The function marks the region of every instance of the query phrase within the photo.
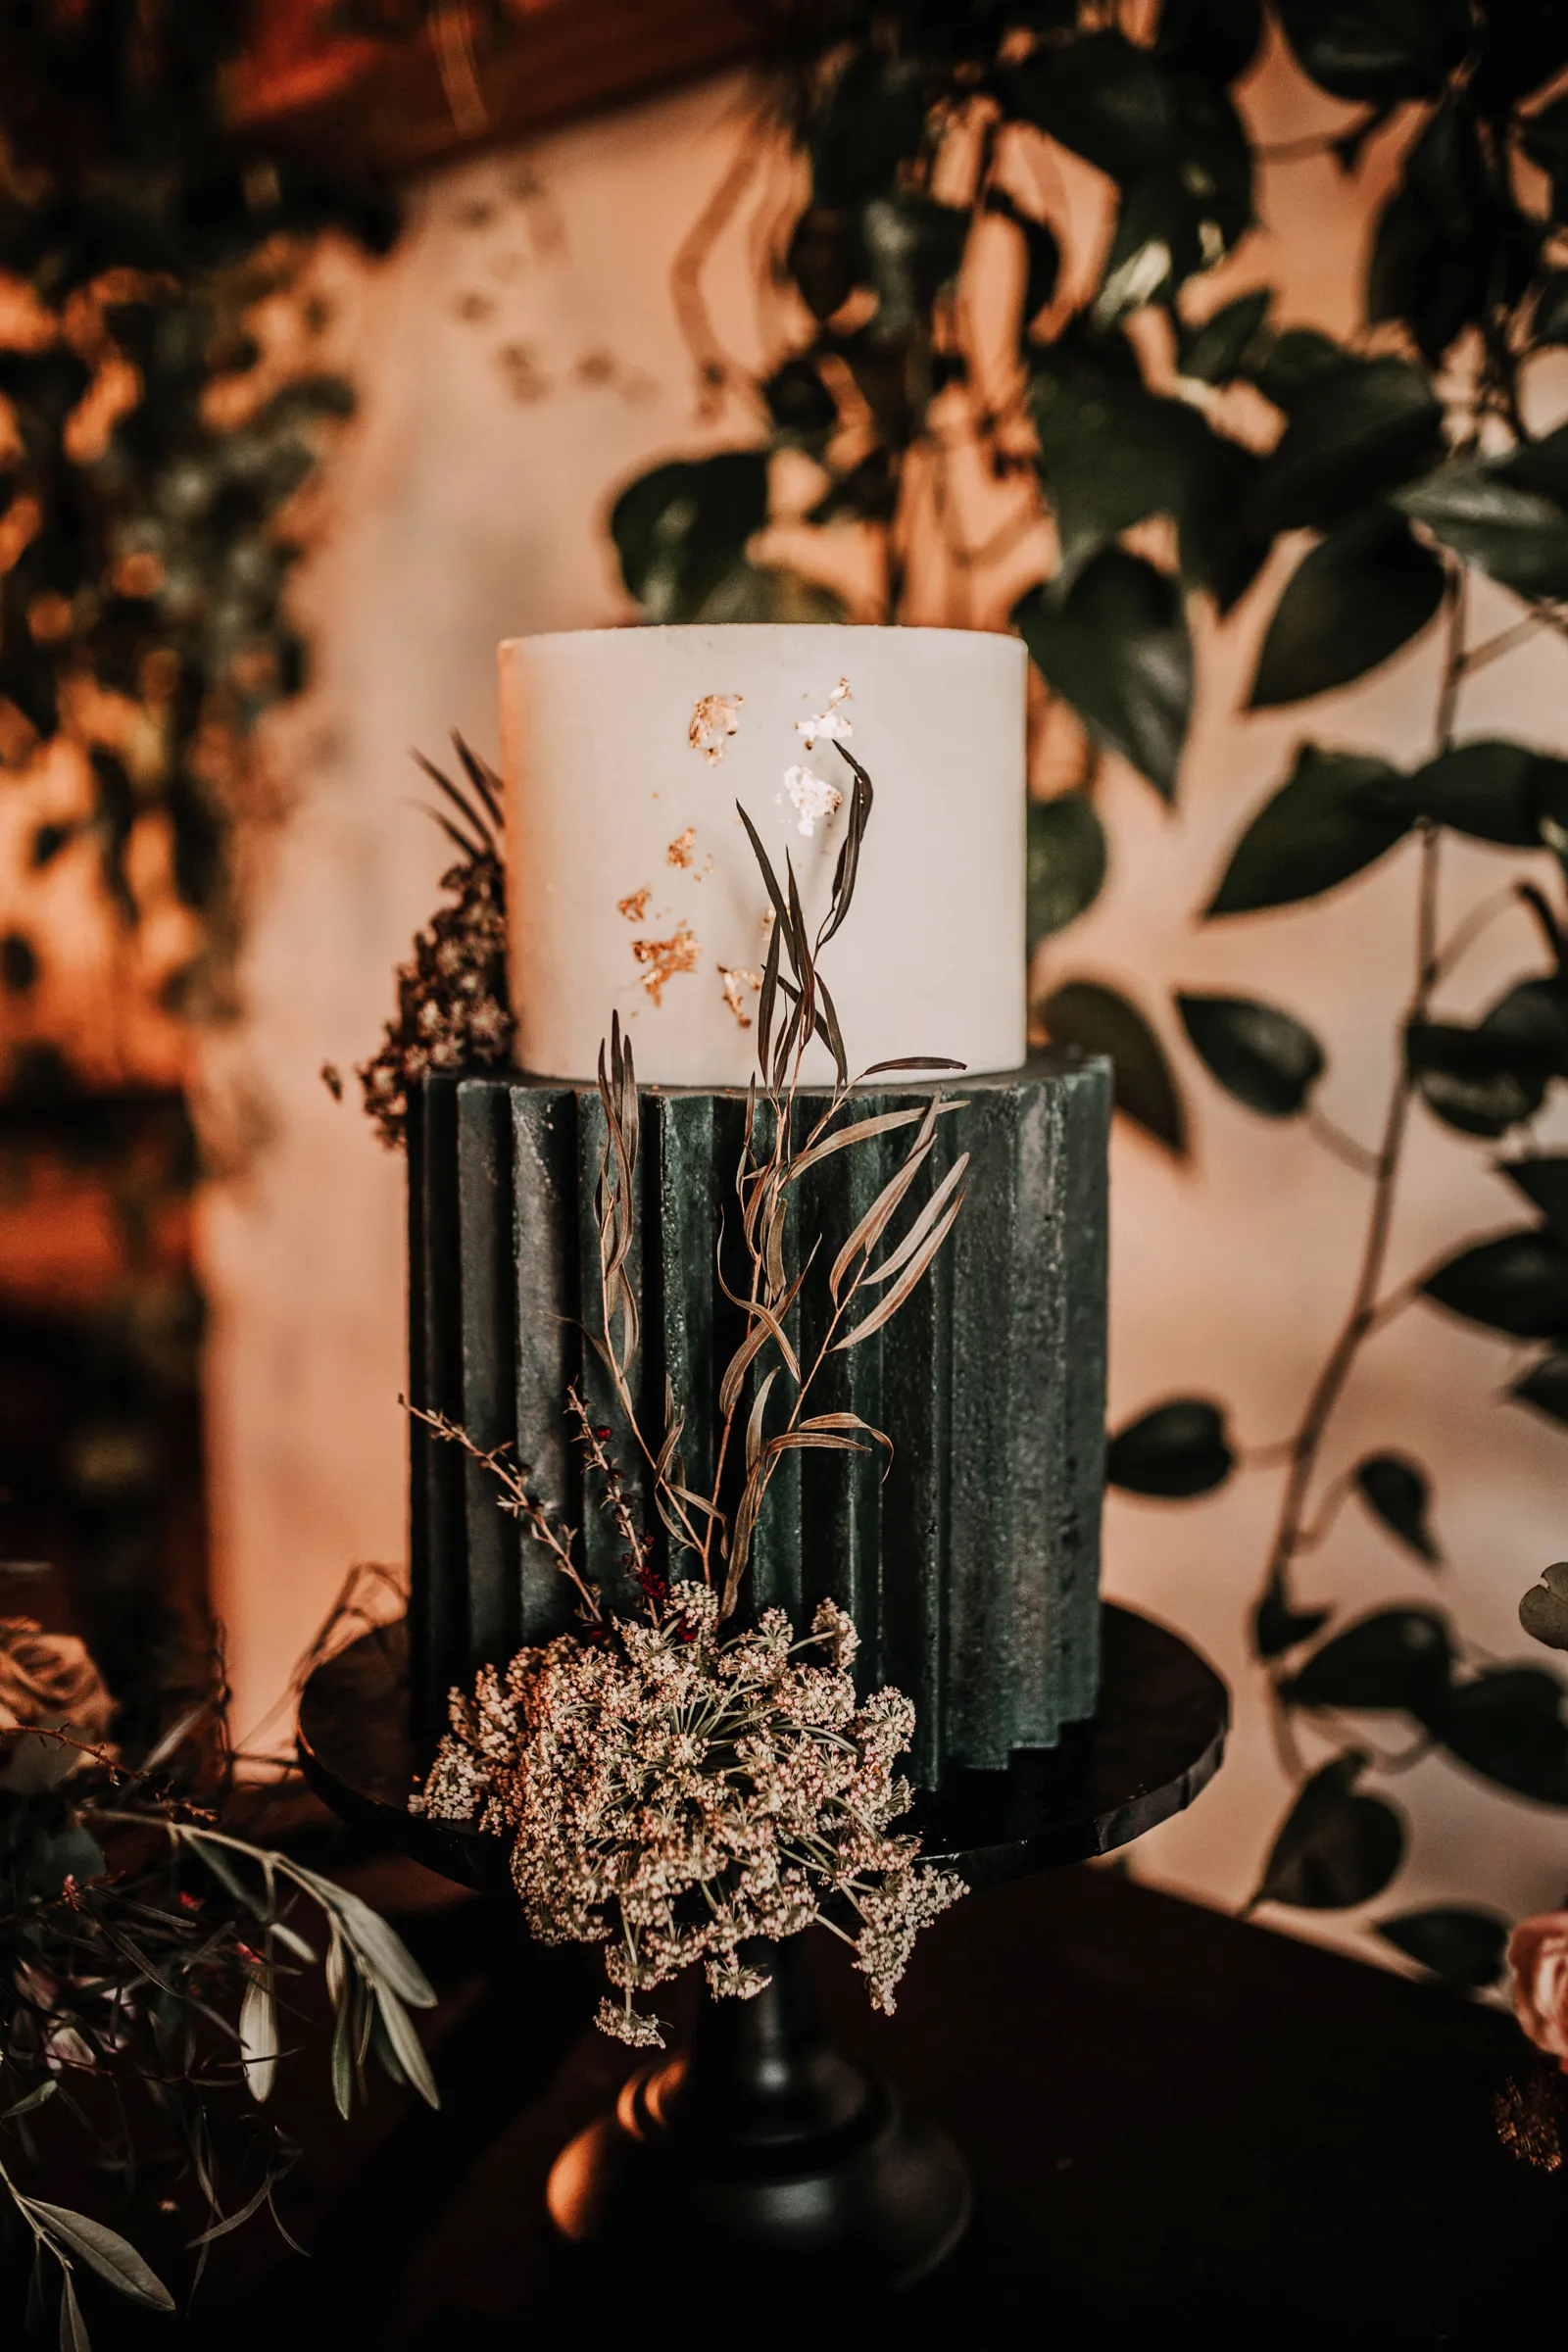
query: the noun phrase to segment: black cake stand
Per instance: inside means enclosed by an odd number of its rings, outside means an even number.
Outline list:
[[[749,1954],[770,1972],[767,1987],[749,2001],[701,1997],[689,2050],[643,2068],[624,2084],[614,2110],[568,2143],[550,2174],[549,2209],[564,2239],[588,2248],[607,2239],[623,2253],[642,2237],[679,2244],[692,2225],[708,2246],[728,2245],[739,2272],[752,2280],[771,2263],[858,2289],[909,2285],[953,2249],[968,2222],[971,2195],[963,2161],[942,2132],[903,2111],[894,2093],[827,2047],[798,1938]],[[1187,1807],[1218,1769],[1228,1723],[1228,1691],[1216,1673],[1179,1637],[1135,1612],[1104,1606],[1100,1712],[1052,1751],[1017,1751],[1007,1772],[960,1774],[915,1806],[923,1853],[978,1889],[1118,1849]],[[489,1891],[509,1886],[505,1841],[426,1820],[407,1810],[422,1769],[409,1730],[407,1646],[401,1624],[363,1637],[315,1670],[301,1694],[297,1746],[308,1781],[344,1819],[376,1830],[440,1874]]]

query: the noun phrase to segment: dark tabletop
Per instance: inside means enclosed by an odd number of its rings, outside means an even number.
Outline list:
[[[969,1897],[922,1938],[895,2019],[874,2018],[837,1948],[817,1937],[820,1985],[840,2046],[888,2075],[966,2149],[978,2187],[977,2219],[966,2245],[871,2334],[843,2317],[843,2340],[880,2347],[947,2332],[977,2352],[993,2343],[1161,2344],[1179,2322],[1220,2344],[1497,2343],[1538,2306],[1561,2313],[1568,2217],[1563,2177],[1532,2173],[1496,2144],[1491,2100],[1529,2062],[1510,2021],[1494,2012],[1139,1886],[1109,1867],[1075,1867]],[[410,1862],[387,1856],[343,1874],[392,1914],[443,1995],[426,2026],[444,2104],[434,2116],[383,2084],[368,2115],[339,2126],[326,2095],[326,2039],[319,2020],[302,2021],[277,2108],[306,2150],[278,2204],[310,2258],[288,2254],[262,2219],[218,2247],[192,2320],[142,2322],[96,2300],[96,2344],[283,2349],[320,2341],[379,2352],[477,2345],[630,2342],[602,2302],[612,2287],[685,2317],[684,2333],[709,2344],[837,2340],[835,2315],[755,2314],[744,2328],[697,2311],[681,2280],[690,2250],[672,2247],[665,2277],[616,2279],[612,2253],[564,2278],[551,2260],[540,2199],[550,2158],[606,2101],[633,2059],[585,2028],[598,1984],[591,1956],[528,1947],[504,1900],[457,1891]]]

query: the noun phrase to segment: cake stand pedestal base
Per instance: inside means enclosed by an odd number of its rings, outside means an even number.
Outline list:
[[[907,2286],[939,2264],[962,2236],[971,2197],[959,2154],[936,2128],[904,2115],[893,2091],[835,2054],[821,2030],[800,1938],[748,1955],[770,1981],[751,2001],[702,1995],[689,2050],[639,2071],[622,2088],[614,2109],[569,2142],[551,2170],[549,2211],[564,2239],[588,2253],[597,2243],[667,2253],[696,2224],[706,2248],[728,2247],[738,2276],[831,2281],[849,2291]],[[1018,1751],[1005,1773],[963,1773],[915,1806],[923,1853],[978,1888],[1114,1850],[1186,1807],[1218,1769],[1229,1718],[1222,1681],[1181,1638],[1131,1611],[1104,1607],[1101,1709],[1053,1751]],[[297,1745],[308,1781],[346,1819],[378,1829],[424,1863],[466,1884],[500,1890],[509,1885],[505,1841],[409,1814],[407,1801],[424,1769],[409,1735],[407,1652],[401,1626],[365,1636],[313,1672],[301,1696]]]

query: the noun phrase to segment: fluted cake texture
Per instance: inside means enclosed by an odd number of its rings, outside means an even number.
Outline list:
[[[880,1334],[827,1361],[810,1409],[852,1410],[891,1436],[895,1458],[797,1451],[781,1457],[757,1536],[747,1605],[780,1604],[801,1625],[824,1595],[850,1610],[861,1635],[861,1687],[893,1681],[916,1702],[915,1780],[933,1787],[956,1767],[1002,1769],[1013,1748],[1050,1747],[1096,1703],[1100,1514],[1103,1465],[1108,1064],[1068,1051],[1040,1054],[1018,1071],[956,1081],[966,1107],[945,1117],[909,1202],[911,1213],[964,1149],[972,1154],[967,1199],[950,1242],[913,1297]],[[606,1125],[596,1090],[510,1075],[425,1078],[413,1090],[409,1123],[412,1401],[450,1413],[484,1447],[513,1441],[541,1494],[581,1535],[589,1570],[613,1605],[633,1604],[613,1530],[585,1492],[563,1408],[575,1381],[598,1420],[615,1424],[606,1374],[583,1333],[598,1326],[598,1243],[592,1203]],[[631,1267],[644,1324],[634,1382],[648,1431],[662,1434],[665,1374],[686,1411],[685,1483],[701,1491],[710,1475],[718,1382],[741,1326],[715,1276],[722,1220],[731,1226],[746,1102],[739,1092],[644,1089],[637,1235]],[[416,1732],[433,1740],[450,1687],[566,1625],[573,1595],[546,1551],[498,1509],[489,1473],[413,1424],[411,1646]],[[789,1254],[821,1232],[834,1250],[901,1161],[908,1137],[899,1131],[824,1160],[797,1186]],[[657,1529],[645,1469],[620,1446],[621,1466],[642,1525]],[[820,1337],[821,1287],[808,1281],[797,1317],[803,1357]],[[924,1103],[929,1087],[857,1097],[858,1112]]]

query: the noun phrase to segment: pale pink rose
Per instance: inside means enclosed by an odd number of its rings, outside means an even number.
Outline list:
[[[1568,2073],[1568,1909],[1534,1916],[1518,1924],[1510,1937],[1506,1953],[1512,1976],[1513,2003],[1518,2024],[1531,2041],[1553,2057]]]

